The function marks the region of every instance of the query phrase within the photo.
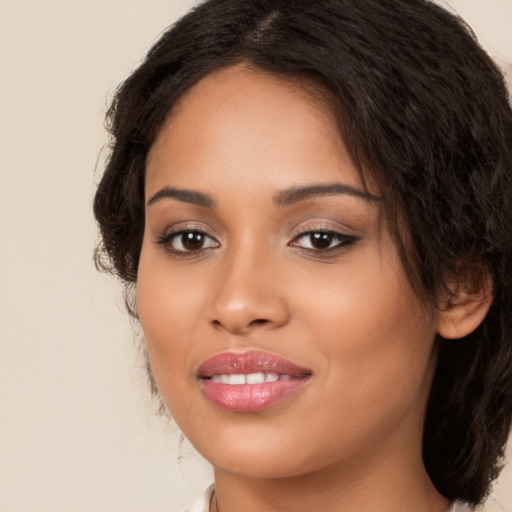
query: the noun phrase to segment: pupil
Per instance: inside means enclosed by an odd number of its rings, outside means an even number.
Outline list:
[[[182,242],[185,249],[190,250],[197,250],[202,248],[204,241],[204,237],[201,233],[197,232],[190,232],[182,235]]]
[[[319,233],[314,233],[310,235],[311,242],[312,246],[316,249],[326,249],[331,245],[332,241],[332,235],[329,233],[317,232]]]

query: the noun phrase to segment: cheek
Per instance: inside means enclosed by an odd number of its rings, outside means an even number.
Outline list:
[[[193,320],[202,309],[197,302],[200,297],[193,288],[193,283],[180,282],[180,276],[172,274],[165,262],[159,262],[157,258],[149,258],[143,251],[139,267],[137,286],[137,304],[140,321],[144,335],[152,372],[157,384],[159,393],[175,421],[186,426],[187,419],[190,414],[187,398],[190,388],[196,385],[195,376],[190,370],[192,363],[191,359],[190,340],[194,335],[194,327],[198,324]]]
[[[334,389],[338,387],[340,400],[350,400],[354,405],[354,412],[361,408],[361,404],[368,404],[365,410],[372,407],[381,408],[386,404],[413,401],[415,395],[429,387],[430,369],[433,364],[432,350],[436,329],[435,319],[428,313],[427,308],[414,293],[397,261],[390,258],[385,262],[379,259],[370,258],[364,261],[358,260],[357,265],[347,265],[346,271],[341,270],[321,280],[304,284],[304,296],[309,298],[303,303],[300,315],[309,318],[310,334],[324,358],[325,377]],[[340,392],[350,388],[350,394]],[[316,300],[311,300],[316,290]]]
[[[187,326],[193,325],[195,318],[203,308],[202,293],[204,286],[199,272],[185,273],[179,265],[170,265],[164,250],[159,247],[153,247],[146,239],[143,244],[138,271],[137,288],[137,305],[142,327],[147,338],[180,344],[180,340],[184,342],[182,330]]]
[[[195,281],[185,280],[182,272],[173,272],[167,261],[165,254],[162,256],[160,248],[149,247],[143,244],[138,272],[136,296],[139,317],[147,345],[151,366],[162,395],[168,394],[164,388],[167,382],[176,380],[180,374],[179,370],[186,366],[189,358],[190,339],[197,324],[195,319],[202,309],[200,290],[195,288]],[[174,381],[169,387],[175,386]]]
[[[309,278],[304,274],[301,284],[301,293],[296,295],[297,301],[301,301],[301,309],[297,316],[305,316],[332,341],[334,350],[337,346],[358,350],[364,347],[368,355],[379,348],[402,344],[410,346],[407,340],[414,342],[415,338],[431,338],[435,332],[435,322],[420,299],[415,295],[393,251],[388,251],[388,256],[385,260],[375,251],[362,251],[347,258],[343,264],[338,267],[331,266],[321,273],[317,272]],[[341,346],[337,342],[338,337],[343,341]]]
[[[323,391],[315,400],[315,413],[307,428],[321,428],[326,439],[330,439],[329,447],[315,452],[315,463],[321,464],[322,459],[339,456],[338,448],[344,456],[363,450],[395,432],[413,436],[421,430],[435,362],[431,352],[436,331],[422,306],[405,282],[405,287],[392,285],[393,281],[379,282],[366,271],[366,275],[346,275],[343,288],[333,283],[309,311],[310,326],[316,326],[312,337],[318,350],[322,352],[324,364],[319,365],[321,373],[317,375]],[[342,437],[347,443],[336,443]]]

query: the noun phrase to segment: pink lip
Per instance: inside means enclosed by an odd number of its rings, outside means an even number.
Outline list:
[[[222,353],[207,360],[200,366],[197,372],[205,396],[214,404],[226,410],[237,412],[253,412],[265,409],[298,391],[309,381],[312,373],[310,369],[298,366],[287,360],[265,352],[250,351],[241,353],[231,352]],[[227,374],[247,374],[256,372],[271,373],[291,376],[291,380],[281,380],[256,384],[246,384],[232,385],[215,382],[209,378],[214,375]]]

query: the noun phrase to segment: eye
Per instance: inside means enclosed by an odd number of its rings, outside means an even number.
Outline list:
[[[291,246],[298,247],[308,250],[319,252],[325,252],[346,246],[356,242],[358,239],[353,236],[340,233],[330,230],[316,230],[304,232],[295,237],[290,243]]]
[[[160,238],[157,243],[166,247],[169,251],[177,253],[191,253],[201,251],[205,249],[219,247],[219,243],[204,232],[199,230],[182,230],[168,234]]]

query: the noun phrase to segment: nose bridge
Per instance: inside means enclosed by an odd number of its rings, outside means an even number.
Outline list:
[[[279,257],[273,254],[270,247],[246,236],[242,241],[228,249],[219,266],[219,273],[211,302],[210,321],[217,327],[223,328],[233,333],[244,334],[258,328],[271,328],[283,325],[288,320],[288,308],[285,298],[280,291],[279,280]]]

